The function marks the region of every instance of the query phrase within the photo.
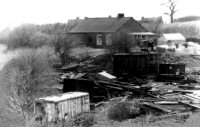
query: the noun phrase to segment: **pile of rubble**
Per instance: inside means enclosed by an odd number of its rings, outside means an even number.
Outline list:
[[[93,102],[97,104],[102,101],[104,102],[108,100],[113,97],[117,97],[126,96],[131,99],[134,100],[138,101],[146,107],[166,113],[173,113],[191,111],[198,109],[200,109],[200,86],[196,83],[182,84],[187,82],[185,82],[185,80],[181,82],[158,82],[148,81],[145,79],[140,79],[136,77],[132,78],[132,80],[127,81],[123,81],[123,79],[118,78],[104,71],[100,72],[95,75],[90,75],[86,73],[75,73],[71,72],[64,75],[66,77],[64,77],[66,81],[70,80],[79,81],[79,83],[78,84],[74,83],[78,86],[76,88],[81,86],[88,87],[84,82],[94,82],[92,83],[93,84],[89,83],[91,85],[89,89],[92,89],[92,94],[90,90],[87,91],[86,89],[82,90],[85,92],[89,92]],[[101,95],[99,91],[102,91],[102,89],[106,91],[106,95],[103,91]],[[99,101],[95,101],[96,97],[101,97],[104,99],[96,99]],[[90,76],[93,76],[92,80],[86,79]],[[63,85],[68,85],[68,88],[70,84],[65,84]]]
[[[154,76],[143,77],[139,77],[127,75],[123,75],[122,77],[117,77],[112,75],[112,68],[106,71],[102,71],[103,67],[99,67],[98,64],[94,64],[94,59],[92,59],[87,61],[80,64],[74,64],[67,67],[63,68],[65,74],[62,75],[63,82],[63,92],[76,91],[88,92],[90,96],[90,102],[96,106],[98,106],[103,102],[108,102],[111,98],[120,97],[126,97],[132,100],[138,101],[148,109],[155,110],[160,112],[173,114],[185,112],[189,112],[200,109],[200,85],[198,84],[199,80],[196,78],[185,75],[181,80],[165,80],[161,82],[156,81]],[[178,69],[170,69],[171,65],[167,65],[172,72],[170,72],[172,76],[176,75]],[[165,69],[164,67],[163,75],[165,75]]]

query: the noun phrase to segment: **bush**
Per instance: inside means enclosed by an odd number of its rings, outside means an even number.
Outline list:
[[[30,48],[31,46],[30,40],[31,36],[35,35],[34,34],[37,30],[36,26],[31,24],[25,24],[27,25],[22,25],[14,29],[10,34],[8,40],[8,49],[26,48]]]
[[[82,127],[89,127],[93,125],[95,123],[94,114],[90,113],[82,113],[78,115],[77,116],[75,120],[75,125],[82,125]]]
[[[63,123],[61,122],[58,124],[64,124],[63,127],[81,127],[79,126],[84,127],[89,127],[94,125],[96,119],[95,118],[93,113],[89,112],[85,112],[81,113],[72,118],[71,118],[64,120],[64,121]]]
[[[108,110],[108,119],[112,120],[121,121],[128,119],[137,117],[140,113],[140,108],[138,104],[139,103],[123,102],[117,102],[119,103],[111,104],[111,105]]]
[[[110,46],[109,45],[107,49],[110,54],[119,53],[129,53],[131,49],[131,41],[132,41],[129,36],[125,33],[123,32],[119,32],[121,33],[114,34],[113,37],[112,44]]]
[[[199,38],[195,38],[189,37],[191,38],[186,38],[186,42],[195,42],[199,44],[200,44],[200,39]]]
[[[32,122],[33,106],[34,100],[39,97],[46,96],[54,94],[56,94],[60,91],[55,91],[57,90],[50,88],[56,85],[58,85],[58,79],[55,74],[50,65],[45,53],[38,52],[37,50],[25,49],[27,50],[22,50],[17,57],[9,61],[4,67],[2,71],[2,77],[1,81],[6,88],[5,91],[6,91],[7,105],[6,109],[13,111],[14,114],[18,114],[19,116],[23,117],[26,123],[26,124],[30,124]]]
[[[8,49],[12,49],[25,48],[38,48],[43,46],[44,45],[50,45],[50,42],[51,44],[53,40],[53,36],[49,34],[41,32],[40,27],[41,26],[30,24],[24,24],[14,29],[10,34],[7,40],[6,41],[8,45]]]
[[[42,47],[37,49],[36,51],[38,55],[41,54],[42,54],[45,59],[47,60],[48,64],[52,67],[58,67],[56,66],[60,65],[60,58],[56,55],[55,54],[54,49],[52,47],[48,46],[42,46]]]

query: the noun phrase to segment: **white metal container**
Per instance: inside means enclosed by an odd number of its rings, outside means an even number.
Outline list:
[[[65,93],[57,95],[40,98],[35,100],[35,105],[34,110],[36,114],[36,112],[40,112],[41,115],[42,113],[42,118],[45,118],[48,122],[52,121],[61,120],[65,118],[72,117],[80,113],[90,111],[90,107],[89,94],[85,92],[67,92],[69,93]]]

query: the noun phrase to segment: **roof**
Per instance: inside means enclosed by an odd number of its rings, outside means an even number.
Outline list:
[[[78,24],[83,21],[83,19],[79,19],[78,17],[75,19],[69,19],[67,23],[67,25],[69,29],[68,30],[70,31],[72,29]]]
[[[88,96],[89,94],[85,92],[69,92],[61,94],[45,97],[41,98],[39,98],[35,101],[51,102],[55,103],[63,101],[70,99],[84,96]]]
[[[180,33],[169,33],[167,34],[163,34],[164,39],[168,41],[171,40],[172,41],[176,41],[180,40],[185,41],[185,37]]]
[[[129,35],[157,35],[151,32],[131,32],[133,33],[129,33]]]
[[[130,17],[116,18],[106,17],[108,18],[87,18],[80,22],[76,27],[71,30],[70,29],[70,33],[82,33],[99,32],[113,32],[117,31],[120,28],[131,19],[133,20],[134,19]]]
[[[142,20],[138,22],[144,23],[148,23],[153,24],[151,23],[159,24],[163,24],[163,20],[161,16],[157,17],[146,18],[142,17],[141,19]]]

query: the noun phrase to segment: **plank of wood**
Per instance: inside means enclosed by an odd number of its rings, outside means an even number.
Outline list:
[[[177,101],[159,101],[157,102],[153,102],[156,104],[162,105],[163,104],[170,104],[171,105],[180,103]]]
[[[199,98],[195,96],[190,95],[192,94],[187,94],[182,96],[185,97],[192,100],[192,101],[196,102],[200,102],[200,98]]]
[[[194,93],[190,90],[173,90],[174,92],[183,93]]]
[[[200,104],[193,104],[186,102],[180,101],[180,103],[190,106],[194,108],[200,109]]]
[[[123,89],[119,87],[111,86],[105,85],[107,86],[100,86],[106,88],[119,90],[123,90]]]
[[[139,91],[140,87],[136,86],[131,86],[121,85],[116,83],[103,81],[99,81],[99,83],[101,83],[105,85],[109,85],[116,86],[123,88],[130,89],[138,89]]]
[[[125,82],[117,81],[112,81],[115,83],[123,85],[135,86],[135,84]]]
[[[171,111],[173,110],[168,109],[163,106],[158,105],[153,103],[145,102],[143,104],[152,108],[157,109],[164,112],[169,113],[173,112]]]

